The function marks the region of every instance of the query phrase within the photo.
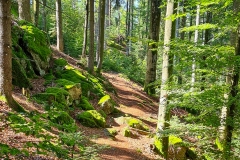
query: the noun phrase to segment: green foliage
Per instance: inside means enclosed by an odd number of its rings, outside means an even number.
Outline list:
[[[58,58],[60,59],[55,59],[54,61],[54,65],[56,65],[58,67],[64,67],[68,64],[66,60],[62,58]]]
[[[124,74],[126,77],[136,82],[138,82],[141,84],[145,83],[144,82],[145,68],[144,61],[138,57],[140,55],[136,54],[132,54],[128,56],[127,56],[123,53],[115,49],[111,49],[106,52],[103,63],[103,69],[108,71],[113,71]]]
[[[23,153],[23,154],[27,154],[26,152],[19,150],[15,148],[9,147],[8,145],[0,143],[0,149],[1,147],[0,152],[0,158],[9,159],[9,155],[10,155],[14,156],[19,155]]]
[[[84,96],[82,96],[80,102],[77,106],[83,109],[84,110],[94,110],[95,109],[89,102],[88,98]]]
[[[71,97],[67,91],[61,88],[54,87],[51,87],[47,88],[45,92],[47,93],[54,94],[57,96],[55,97],[57,102],[62,103],[68,105],[69,105],[73,102],[72,101]]]
[[[85,111],[81,113],[77,116],[77,119],[84,125],[90,127],[105,127],[106,122],[104,117],[99,113],[95,110],[87,110],[89,111]]]

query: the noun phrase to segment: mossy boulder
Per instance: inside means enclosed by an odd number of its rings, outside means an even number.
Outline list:
[[[169,142],[168,155],[169,159],[184,160],[186,159],[186,155],[187,149],[186,145],[184,144],[181,138],[171,135],[169,137]],[[156,151],[162,155],[163,155],[163,151],[162,150],[163,148],[161,140],[159,137],[155,136],[154,139],[154,144],[156,148]]]
[[[12,61],[12,81],[13,85],[17,86],[21,88],[32,88],[32,86],[29,79],[26,74],[26,72],[19,62],[18,60],[17,62],[17,60],[13,58]]]
[[[108,128],[104,129],[104,132],[107,136],[114,137],[118,134],[117,130],[112,128]]]
[[[77,116],[77,119],[84,125],[90,127],[105,127],[106,122],[104,117],[99,113],[95,110],[87,110],[89,111],[85,111],[81,113]]]
[[[47,88],[45,92],[48,93],[55,94],[56,98],[56,101],[60,103],[66,104],[68,106],[72,104],[73,100],[70,94],[65,90],[61,88],[54,87],[51,87]]]
[[[128,137],[134,136],[133,135],[133,134],[129,128],[124,128],[123,132],[123,136]]]
[[[82,97],[79,104],[77,106],[83,109],[84,110],[94,110],[95,109],[89,102],[88,98],[84,96],[82,96]]]
[[[19,40],[20,45],[23,49],[30,59],[32,59],[34,64],[34,68],[35,72],[40,75],[44,75],[49,66],[50,56],[51,58],[51,53],[50,46],[48,41],[47,36],[44,32],[39,29],[32,24],[25,21],[21,21],[20,20],[19,25],[22,30],[22,36]]]
[[[114,110],[115,106],[114,102],[109,95],[106,95],[102,97],[98,103],[101,107],[102,110],[107,114],[111,114]]]
[[[101,97],[105,95],[105,91],[103,86],[100,81],[96,78],[87,73],[80,72],[79,70],[75,69],[72,67],[68,65],[67,64],[64,68],[64,70],[60,70],[56,72],[56,77],[60,79],[65,79],[72,82],[76,83],[80,83],[81,85],[82,91],[84,96],[88,97],[90,92],[93,93],[98,96]]]
[[[141,130],[145,131],[149,131],[149,127],[148,129],[147,125],[144,124],[141,120],[134,118],[128,118],[127,120],[127,124],[131,127]]]

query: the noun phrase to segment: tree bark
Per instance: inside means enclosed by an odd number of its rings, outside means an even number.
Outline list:
[[[157,132],[160,133],[169,127],[169,122],[170,116],[169,118],[168,103],[168,83],[169,77],[171,77],[169,70],[170,69],[169,62],[170,42],[171,38],[172,24],[172,20],[169,18],[167,18],[165,22],[164,44],[164,48],[162,64],[162,74],[161,87],[159,108],[158,119],[157,128]],[[168,152],[169,140],[167,135],[166,137],[162,137],[162,151],[164,155],[164,158],[168,160]],[[168,0],[167,2],[167,6],[166,17],[170,17],[173,13],[174,7],[174,1],[172,0]]]
[[[193,55],[192,68],[191,83],[191,91],[194,91],[194,87],[196,79],[196,64],[195,55]],[[200,5],[197,5],[196,21],[196,26],[200,25],[199,24],[200,18]],[[199,33],[197,29],[196,28],[194,38],[194,42],[197,46],[199,35]]]
[[[34,0],[33,3],[34,18],[34,24],[37,28],[38,26],[39,12],[39,0]]]
[[[151,0],[151,6],[150,25],[149,40],[153,41],[154,42],[150,42],[148,46],[147,59],[147,67],[145,79],[145,85],[144,90],[149,94],[155,94],[155,86],[153,85],[148,85],[150,84],[154,82],[155,82],[156,78],[157,57],[158,52],[157,48],[158,49],[159,36],[161,12],[161,10],[159,7],[161,3],[161,0]]]
[[[100,27],[99,42],[98,46],[99,48],[99,60],[97,66],[97,71],[99,74],[102,68],[103,57],[104,47],[104,34],[105,18],[105,0],[101,0],[100,3]]]
[[[19,18],[21,20],[25,20],[29,22],[31,22],[31,18],[30,5],[30,0],[18,0],[18,4]]]
[[[86,10],[85,8],[86,12],[85,16],[84,31],[84,38],[83,43],[82,54],[82,58],[86,58],[86,49],[87,45],[88,33],[88,24],[89,10],[89,2],[90,1],[86,0]]]
[[[62,13],[61,0],[56,0],[56,17],[57,33],[57,48],[59,51],[63,51],[64,50],[63,41],[62,25]]]
[[[89,0],[90,14],[90,25],[89,23],[90,27],[90,39],[89,52],[88,65],[88,69],[89,73],[93,73],[94,67],[94,1],[90,0]]]
[[[11,10],[10,12],[11,4],[11,0],[0,0],[0,99],[5,99],[9,106],[15,110],[18,111],[24,111],[20,105],[15,102],[12,96],[12,62],[11,37]]]
[[[47,32],[47,28],[46,19],[46,4],[47,6],[46,0],[42,0],[43,5],[42,12],[43,16],[42,14],[42,27],[43,31]]]

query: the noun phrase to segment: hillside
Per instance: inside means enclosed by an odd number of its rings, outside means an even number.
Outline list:
[[[27,111],[23,113],[18,113],[12,110],[2,101],[0,107],[1,127],[0,136],[0,143],[1,147],[0,154],[1,158],[14,159],[107,159],[157,159],[158,156],[153,152],[153,145],[152,136],[156,127],[157,113],[158,106],[156,100],[149,97],[143,92],[141,86],[123,78],[120,74],[112,72],[104,73],[97,76],[89,75],[84,69],[79,66],[78,61],[58,51],[53,47],[50,48],[44,35],[40,30],[25,22],[18,22],[13,27],[13,52],[14,56],[13,63],[18,66],[13,67],[14,99]]]

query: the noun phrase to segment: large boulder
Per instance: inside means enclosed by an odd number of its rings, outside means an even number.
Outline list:
[[[98,103],[101,107],[101,108],[106,114],[110,114],[114,111],[115,105],[114,101],[113,101],[109,95],[106,95],[102,97]]]
[[[89,111],[85,111],[79,114],[78,113],[77,119],[84,125],[90,127],[105,127],[106,121],[104,117],[98,112],[95,110],[87,110]]]

